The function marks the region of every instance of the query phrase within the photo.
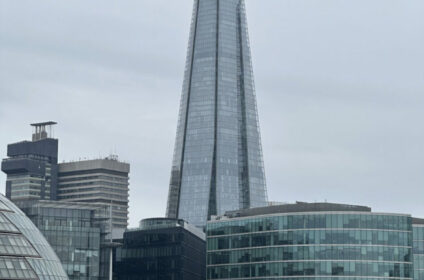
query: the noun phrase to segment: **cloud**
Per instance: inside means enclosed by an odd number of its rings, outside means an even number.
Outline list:
[[[269,195],[271,200],[282,201],[328,201],[365,204],[379,211],[393,212],[398,211],[424,216],[422,201],[424,180],[422,173],[424,162],[422,112],[424,85],[424,39],[422,35],[424,2],[417,0],[338,1],[328,0],[318,2],[269,0],[265,1],[246,0]],[[176,1],[167,0],[121,1],[24,2],[8,0],[0,2],[0,153],[5,158],[7,144],[29,138],[31,121],[57,120],[56,136],[60,139],[60,160],[67,160],[104,155],[116,151],[122,159],[131,163],[130,222],[133,227],[142,217],[164,216],[192,7],[192,0]],[[6,181],[1,173],[0,181]]]

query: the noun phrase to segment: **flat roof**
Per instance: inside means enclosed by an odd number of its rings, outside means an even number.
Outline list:
[[[371,208],[366,206],[354,205],[331,203],[323,202],[317,203],[297,202],[294,204],[289,204],[275,205],[263,207],[253,208],[240,210],[230,211],[226,212],[224,216],[229,218],[244,217],[282,213],[310,212],[371,212]]]
[[[53,125],[57,124],[57,122],[51,121],[46,121],[48,122],[33,123],[29,125],[34,126],[40,126]]]
[[[420,218],[412,217],[412,224],[415,225],[424,225],[424,219]]]

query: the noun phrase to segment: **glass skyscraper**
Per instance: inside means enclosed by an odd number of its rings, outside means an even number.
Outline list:
[[[194,5],[178,124],[167,207],[167,217],[184,219],[197,226],[203,227],[210,216],[224,214],[224,211],[263,206],[267,204],[267,198],[258,119],[245,9],[244,0],[195,0]]]

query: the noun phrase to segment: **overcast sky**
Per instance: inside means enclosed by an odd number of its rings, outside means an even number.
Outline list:
[[[368,205],[377,211],[410,213],[424,218],[424,0],[246,0],[269,199],[273,201],[325,201]],[[131,164],[130,183],[130,225],[135,227],[140,219],[164,215],[165,210],[192,6],[192,0],[86,1],[31,1],[1,0],[0,5],[0,157],[6,157],[7,144],[31,138],[31,122],[53,120],[59,123],[55,130],[55,137],[59,138],[59,158],[66,161],[103,156],[114,153]],[[4,193],[5,177],[3,172],[0,176],[0,190]]]

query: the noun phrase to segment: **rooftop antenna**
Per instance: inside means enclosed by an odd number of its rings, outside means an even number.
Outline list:
[[[58,123],[51,121],[46,122],[37,123],[29,124],[34,128],[32,136],[32,141],[36,141],[48,138],[53,138],[53,126],[57,124]]]

